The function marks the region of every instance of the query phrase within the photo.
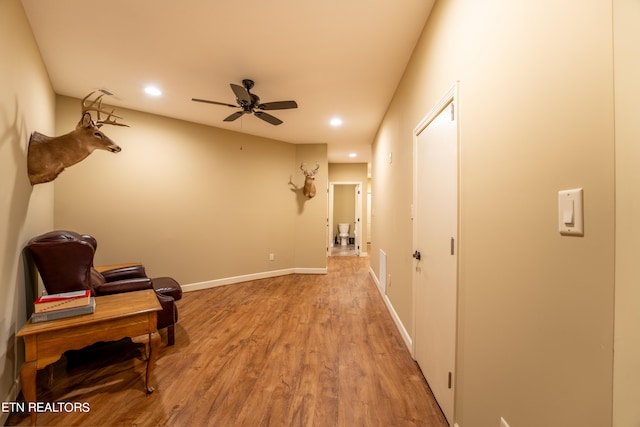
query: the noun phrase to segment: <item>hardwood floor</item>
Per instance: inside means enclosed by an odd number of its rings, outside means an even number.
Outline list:
[[[330,248],[330,256],[358,256],[354,244],[344,246],[338,245],[334,245],[334,246]]]
[[[144,391],[142,348],[125,340],[71,353],[55,364],[53,387],[46,389],[46,370],[38,371],[38,400],[45,402],[87,402],[91,410],[86,413],[42,413],[38,415],[38,425],[154,426],[447,426],[446,422],[415,362],[411,358],[368,272],[368,257],[331,257],[328,275],[292,275],[254,281],[184,294],[179,304],[180,313],[175,346],[167,347],[165,333],[155,371],[155,392],[147,396]],[[8,418],[8,425],[29,425],[28,414],[14,413]]]

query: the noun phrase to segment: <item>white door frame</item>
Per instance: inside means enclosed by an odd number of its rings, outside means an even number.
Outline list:
[[[329,183],[328,210],[327,244],[327,255],[330,255],[330,249],[334,246],[333,237],[334,221],[333,217],[334,197],[334,185],[356,185],[355,193],[355,215],[356,215],[354,227],[355,243],[356,251],[359,256],[364,254],[367,252],[362,250],[362,193],[363,183],[358,181],[335,181]]]
[[[457,81],[447,91],[424,118],[420,122],[414,129],[413,134],[413,202],[412,209],[413,231],[413,241],[414,249],[419,250],[416,246],[418,238],[417,225],[417,219],[420,214],[417,210],[418,192],[418,137],[439,115],[448,104],[452,104],[456,116],[457,136],[457,175],[458,185],[457,240],[455,243],[455,253],[458,261],[460,258],[460,200],[459,196],[460,180],[460,122],[458,96],[459,90],[459,85]],[[453,419],[449,420],[452,425],[455,421],[455,413],[456,401],[455,394],[457,378],[455,374],[458,372],[457,359],[457,345],[458,321],[456,320],[456,347],[454,351],[454,374],[452,380],[452,387],[454,388],[453,405]],[[413,327],[413,331],[416,331],[416,318],[417,302],[416,291],[417,287],[416,282],[416,275],[414,271],[412,282],[413,316],[412,321]],[[457,260],[456,275],[456,289],[459,289],[460,266]],[[456,311],[455,315],[458,320],[458,309],[459,301],[458,290],[456,290]],[[413,339],[411,351],[414,359],[416,358],[416,343]]]

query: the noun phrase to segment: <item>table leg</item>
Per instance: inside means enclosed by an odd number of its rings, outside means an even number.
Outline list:
[[[154,391],[154,387],[151,385],[152,381],[152,376],[156,358],[160,345],[161,340],[160,335],[157,331],[149,334],[150,347],[149,356],[147,361],[146,374],[146,392],[149,394]]]
[[[37,363],[36,361],[28,361],[23,364],[20,374],[21,380],[22,390],[25,402],[36,402],[36,385]],[[31,410],[31,426],[36,426],[37,412]]]
[[[48,388],[50,388],[53,386],[54,370],[54,366],[55,365],[52,364],[48,365],[46,369],[47,369],[48,382],[47,383]]]

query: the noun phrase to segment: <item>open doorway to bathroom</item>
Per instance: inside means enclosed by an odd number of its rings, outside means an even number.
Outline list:
[[[362,184],[358,182],[330,182],[329,187],[328,234],[328,243],[327,247],[329,256],[360,256],[362,241],[361,218],[361,192]]]

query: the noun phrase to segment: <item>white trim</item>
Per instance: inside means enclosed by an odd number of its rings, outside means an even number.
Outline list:
[[[458,84],[454,83],[449,89],[442,97],[438,102],[430,111],[419,123],[414,129],[413,135],[416,137],[435,119],[446,106],[452,102],[456,103],[457,99],[458,91]],[[458,114],[457,104],[456,106],[455,114]],[[414,155],[414,157],[414,167],[416,164]]]
[[[293,271],[294,274],[326,274],[328,273],[328,269],[326,268],[294,268]]]
[[[292,268],[290,269],[276,270],[224,278],[194,283],[181,285],[183,292],[189,292],[207,289],[254,280],[269,278],[293,274],[327,274],[327,268]]]
[[[411,353],[413,347],[412,340],[409,334],[403,324],[400,318],[394,308],[389,298],[385,295],[382,292],[379,281],[374,272],[370,266],[369,271],[371,276],[374,281],[379,292],[397,328],[401,335],[404,342],[408,349]]]
[[[359,256],[365,256],[367,255],[362,255],[364,243],[362,238],[363,232],[362,226],[363,222],[362,213],[362,194],[364,185],[362,181],[330,181],[328,189],[327,220],[327,255],[330,256],[330,250],[334,247],[333,238],[334,221],[333,217],[334,195],[334,189],[335,185],[355,185],[355,212],[354,233],[356,250]]]

